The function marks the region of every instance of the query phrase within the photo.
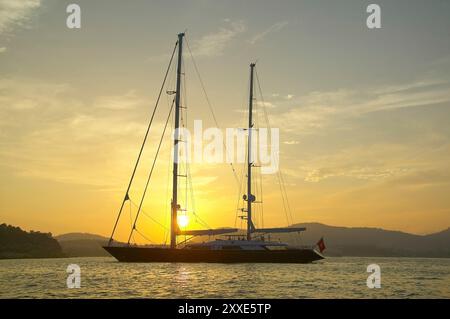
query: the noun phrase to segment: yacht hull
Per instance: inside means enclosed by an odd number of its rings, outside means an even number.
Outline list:
[[[265,250],[219,250],[187,249],[155,248],[105,246],[103,248],[120,262],[168,262],[191,263],[299,263],[310,263],[324,258],[322,255],[313,249]]]

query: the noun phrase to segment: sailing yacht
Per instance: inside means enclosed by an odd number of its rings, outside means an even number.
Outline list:
[[[158,247],[136,246],[130,245],[130,238],[127,245],[116,244],[113,240],[114,233],[125,202],[130,199],[128,193],[136,168],[135,168],[109,242],[104,248],[108,252],[120,262],[158,262],[221,263],[310,263],[324,258],[322,254],[313,247],[302,248],[290,246],[288,244],[276,241],[266,240],[265,234],[296,232],[300,233],[306,230],[305,228],[256,228],[252,220],[252,209],[257,197],[252,193],[252,171],[255,167],[252,158],[252,130],[254,125],[253,120],[254,83],[255,63],[250,64],[250,85],[248,123],[248,133],[246,171],[247,182],[246,193],[242,198],[246,203],[246,208],[241,210],[246,214],[242,217],[246,222],[246,234],[241,234],[237,228],[230,228],[195,230],[181,230],[178,224],[178,214],[180,210],[180,205],[178,201],[178,155],[180,138],[177,132],[180,124],[181,75],[184,33],[179,33],[172,57],[178,47],[177,59],[176,84],[174,103],[175,103],[174,128],[175,128],[173,154],[174,158],[173,165],[170,240],[170,247]],[[182,236],[216,236],[221,235],[226,237],[199,243],[178,243],[177,237]]]

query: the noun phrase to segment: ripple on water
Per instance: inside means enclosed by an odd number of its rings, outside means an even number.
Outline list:
[[[146,264],[130,264],[118,263],[112,258],[72,258],[60,259],[0,260],[0,297],[7,298],[199,298],[431,298],[450,298],[450,259],[378,258],[329,258],[313,265],[265,264],[166,264],[162,263]],[[366,288],[367,275],[366,266],[373,263],[380,264],[382,272],[382,288],[373,290]],[[66,289],[67,265],[75,263],[81,266],[81,289]]]

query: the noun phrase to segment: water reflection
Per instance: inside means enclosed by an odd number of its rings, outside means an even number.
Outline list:
[[[176,263],[132,264],[119,263],[110,258],[72,258],[60,259],[0,260],[0,297],[15,298],[143,298],[435,298],[450,297],[450,259],[381,258],[329,258],[316,264],[300,265],[278,264],[186,264]],[[373,263],[380,264],[382,271],[382,288],[373,290],[367,288],[366,283],[367,275],[366,266]],[[73,263],[81,266],[81,289],[67,289],[66,284],[67,275],[66,266]]]

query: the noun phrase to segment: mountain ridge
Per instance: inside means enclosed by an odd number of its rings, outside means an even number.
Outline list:
[[[291,227],[303,227],[308,228],[306,232],[302,233],[302,238],[306,243],[310,243],[314,241],[314,237],[324,237],[328,247],[328,254],[338,256],[357,256],[416,257],[450,257],[450,227],[440,232],[424,235],[413,234],[400,231],[389,230],[385,230],[381,228],[361,227],[351,227],[331,226],[318,223],[299,223]],[[285,236],[284,240],[289,241]]]
[[[412,234],[407,232],[371,227],[356,227],[332,226],[314,222],[294,224],[290,227],[305,227],[306,231],[301,233],[300,240],[296,234],[281,234],[271,235],[271,239],[284,241],[292,245],[313,245],[323,236],[328,250],[324,252],[328,256],[386,257],[429,257],[450,258],[450,227],[438,232],[424,235]],[[109,256],[101,247],[108,243],[109,238],[99,235],[87,233],[68,233],[55,236],[66,255],[75,257],[86,256]],[[208,240],[208,237],[201,237],[197,240]]]

